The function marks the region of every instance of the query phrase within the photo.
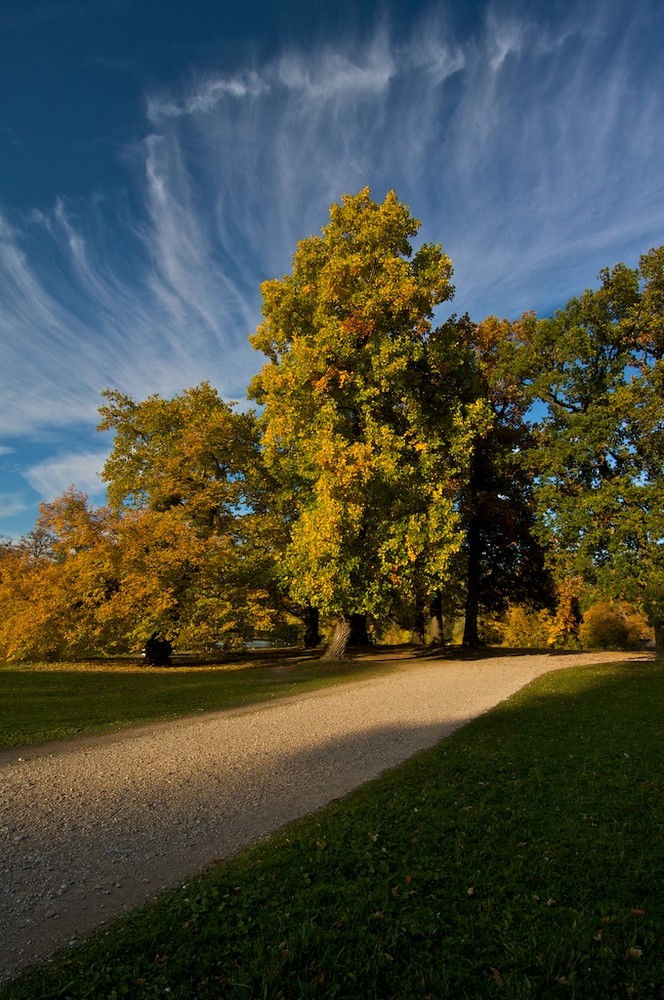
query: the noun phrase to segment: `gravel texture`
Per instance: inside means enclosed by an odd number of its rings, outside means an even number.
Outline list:
[[[569,666],[629,658],[624,653],[509,656],[471,661],[407,660],[390,674],[284,700],[96,737],[0,753],[0,979],[76,940],[82,934],[203,870],[207,865],[265,837],[284,824],[317,809],[435,743],[543,673]]]

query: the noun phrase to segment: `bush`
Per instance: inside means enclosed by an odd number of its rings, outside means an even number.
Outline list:
[[[552,622],[552,617],[549,612],[530,608],[522,605],[510,606],[504,617],[501,628],[502,645],[509,647],[520,647],[541,648],[549,645]]]
[[[626,605],[615,604],[605,601],[597,601],[583,614],[583,621],[579,630],[579,637],[584,647],[606,649],[627,649],[639,647],[643,632],[643,620],[634,609]]]

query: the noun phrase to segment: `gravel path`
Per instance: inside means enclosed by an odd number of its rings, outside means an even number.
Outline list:
[[[628,657],[622,653],[512,656],[473,661],[404,661],[402,668],[387,675],[266,704],[60,744],[0,753],[0,978],[5,978],[109,919],[198,873],[212,862],[262,838],[284,824],[317,809],[435,743],[543,673],[559,668]]]

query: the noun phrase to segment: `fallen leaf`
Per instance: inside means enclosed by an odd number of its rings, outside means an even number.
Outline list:
[[[504,983],[501,975],[498,969],[494,967],[490,967],[489,972],[490,970],[491,975],[499,989],[504,989]]]
[[[633,947],[628,949],[625,955],[625,959],[640,959],[643,953],[642,949],[637,947]]]
[[[469,897],[471,897],[475,895],[475,887],[472,886],[467,888],[466,893]]]
[[[644,916],[646,915],[646,911],[644,909],[638,908],[632,908],[630,911],[631,914],[637,916]]]

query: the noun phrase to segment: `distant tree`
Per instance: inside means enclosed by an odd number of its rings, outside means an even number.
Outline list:
[[[529,347],[534,376],[533,396],[546,404],[547,412],[538,429],[537,471],[539,484],[537,494],[543,527],[553,547],[559,577],[577,573],[607,598],[625,598],[645,609],[655,629],[658,658],[664,656],[664,284],[664,248],[659,247],[642,256],[639,270],[620,264],[600,272],[601,286],[573,299],[550,319],[538,322],[532,330]]]
[[[182,642],[236,644],[277,620],[279,599],[273,578],[280,519],[271,502],[272,485],[262,463],[254,413],[240,413],[224,402],[207,382],[168,400],[155,395],[140,403],[114,390],[104,393],[107,403],[101,407],[100,429],[114,431],[114,447],[104,469],[111,506],[122,516],[119,527],[123,557],[123,594],[136,596],[149,587],[152,596],[142,603],[153,612],[141,626],[149,634],[158,629]]]
[[[275,569],[284,522],[271,503],[269,477],[262,464],[253,414],[237,414],[205,383],[168,401],[155,396],[141,403],[109,390],[102,412],[102,429],[115,431],[114,446],[105,468],[111,506],[96,508],[75,488],[41,507],[37,526],[19,545],[4,547],[0,555],[0,654],[12,660],[73,658],[92,653],[138,650],[154,632],[182,645],[238,647],[256,632],[268,632],[276,622],[290,620],[289,610],[277,588]]]
[[[154,395],[139,403],[116,390],[107,390],[102,394],[106,401],[100,408],[99,431],[113,431],[113,448],[103,470],[111,506],[115,509],[149,509],[154,511],[179,510],[183,520],[202,533],[234,531],[243,511],[250,513],[254,496],[248,496],[255,485],[259,453],[254,413],[239,413],[223,401],[209,383],[203,383],[169,399]]]
[[[502,645],[509,647],[547,647],[550,643],[550,637],[552,625],[552,615],[548,611],[521,604],[509,605],[502,619],[501,626]]]
[[[113,629],[98,612],[118,589],[119,555],[113,531],[111,513],[104,508],[93,509],[85,495],[72,488],[50,504],[41,504],[36,529],[16,546],[0,570],[0,644],[7,660],[52,660],[78,656],[116,643],[117,637]]]
[[[297,245],[291,274],[262,284],[264,320],[250,340],[269,359],[250,386],[250,396],[264,407],[261,423],[265,461],[291,507],[289,535],[282,562],[283,580],[294,600],[313,607],[336,622],[335,636],[326,655],[343,656],[350,635],[352,614],[383,617],[395,592],[414,594],[424,569],[432,579],[445,578],[451,553],[459,546],[451,483],[455,469],[447,439],[447,467],[442,469],[437,457],[444,445],[423,438],[422,412],[414,390],[434,307],[452,295],[450,262],[439,246],[424,244],[414,254],[409,241],[420,226],[392,191],[381,204],[373,201],[368,188],[331,206],[329,225]],[[427,461],[439,471],[436,480],[426,476]]]

